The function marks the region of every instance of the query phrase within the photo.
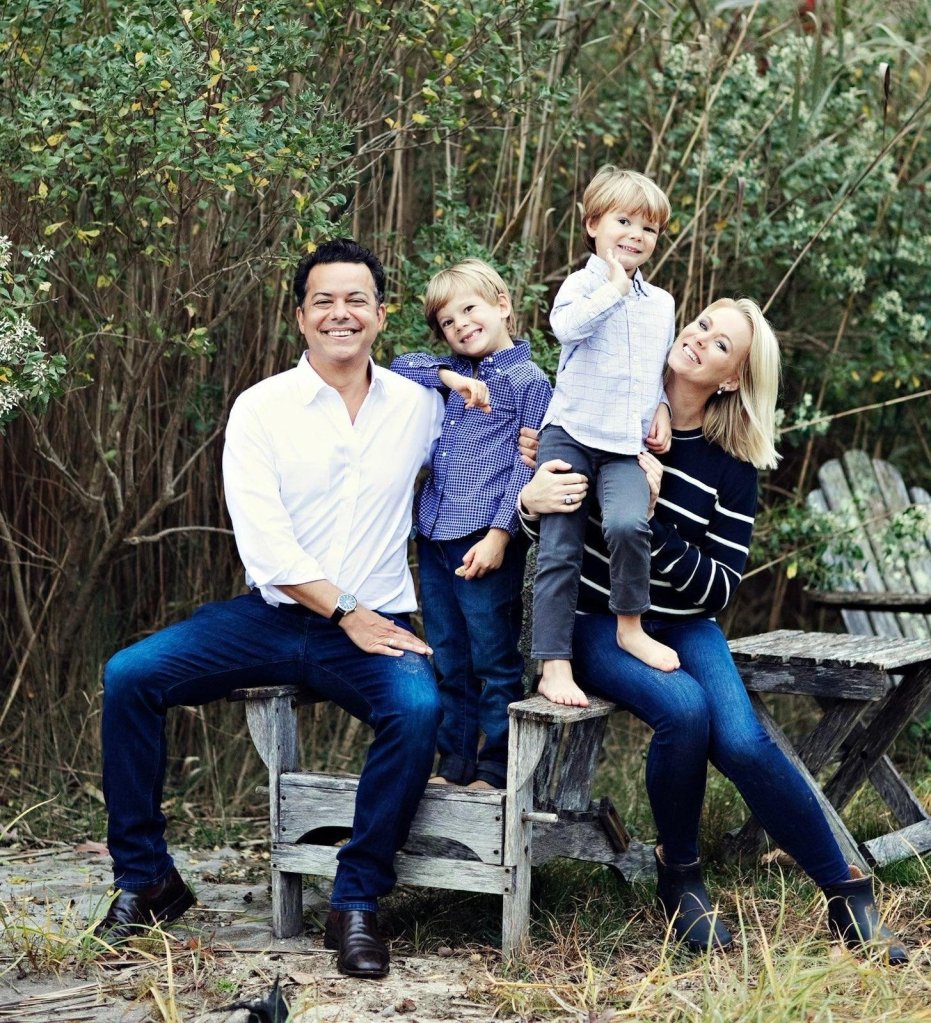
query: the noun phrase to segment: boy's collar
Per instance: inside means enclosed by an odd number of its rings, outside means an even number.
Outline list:
[[[593,271],[603,278],[607,279],[609,268],[608,263],[598,255],[594,253],[590,255],[585,267]],[[646,296],[646,283],[638,266],[632,279],[632,291],[641,296]]]
[[[477,364],[482,365],[491,362],[491,364],[506,367],[526,360],[529,356],[529,342],[522,339],[513,339],[513,346],[500,349],[485,356]]]

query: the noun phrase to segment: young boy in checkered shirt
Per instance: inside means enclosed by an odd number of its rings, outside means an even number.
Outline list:
[[[432,647],[444,714],[438,734],[439,766],[433,782],[494,788],[506,786],[508,704],[523,697],[523,661],[518,645],[522,621],[522,591],[527,545],[516,514],[517,495],[533,473],[519,458],[516,439],[522,426],[538,429],[552,394],[545,374],[531,361],[528,341],[512,340],[513,320],[510,292],[496,270],[479,259],[467,259],[432,277],[425,297],[425,316],[436,337],[449,344],[449,355],[414,353],[396,357],[390,369],[422,385],[443,390],[447,396],[443,428],[434,453],[431,472],[416,500],[421,603],[427,640]]]
[[[540,464],[557,459],[588,478],[593,488],[570,512],[542,516],[534,603],[532,655],[544,662],[537,690],[555,703],[584,706],[589,702],[574,680],[571,665],[573,631],[585,529],[591,492],[597,494],[610,557],[610,608],[617,616],[618,646],[654,668],[668,672],[680,667],[676,651],[652,638],[641,626],[641,614],[650,608],[650,529],[647,519],[649,488],[637,458],[645,448],[657,455],[668,450],[671,438],[670,416],[662,382],[667,353],[675,334],[675,305],[671,294],[644,281],[639,268],[648,261],[670,217],[670,204],[664,192],[645,175],[607,165],[598,172],[584,192],[582,212],[586,243],[592,253],[585,266],[565,279],[556,296],[549,321],[562,347],[553,399],[544,418],[538,457]]]

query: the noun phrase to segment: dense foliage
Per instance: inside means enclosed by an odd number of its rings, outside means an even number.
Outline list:
[[[485,255],[507,278],[540,363],[552,370],[557,356],[545,319],[552,290],[583,254],[576,204],[593,170],[606,161],[646,169],[671,194],[674,218],[651,266],[654,279],[675,294],[683,322],[714,296],[749,293],[766,305],[786,350],[784,463],[767,479],[758,550],[777,575],[742,596],[741,625],[750,628],[802,614],[786,597],[790,575],[816,571],[835,526],[805,512],[802,499],[821,460],[855,444],[901,465],[912,483],[931,484],[931,341],[931,224],[925,194],[929,160],[927,47],[931,26],[927,5],[906,2],[619,4],[550,0],[238,2],[234,0],[149,1],[9,0],[0,6],[0,358],[2,607],[3,717],[47,742],[67,764],[93,764],[100,663],[112,650],[208,598],[237,592],[242,575],[223,513],[218,453],[226,408],[243,386],[291,363],[298,352],[288,297],[289,273],[301,252],[333,233],[351,233],[383,254],[391,275],[390,317],[378,358],[428,343],[419,304],[427,279],[439,267],[465,255]],[[194,718],[176,723],[197,746],[203,725]],[[28,774],[50,760],[37,742]],[[49,731],[42,716],[50,705],[64,708]]]

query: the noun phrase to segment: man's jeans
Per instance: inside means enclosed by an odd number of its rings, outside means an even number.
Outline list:
[[[372,726],[374,735],[359,782],[352,838],[338,853],[339,865],[332,896],[332,908],[376,910],[378,897],[390,890],[395,881],[393,857],[405,840],[431,768],[440,709],[435,679],[427,658],[406,651],[401,658],[364,653],[352,643],[339,626],[299,606],[272,607],[256,592],[227,601],[205,605],[187,620],[171,626],[116,654],[105,667],[102,731],[104,792],[109,812],[108,845],[114,863],[115,885],[128,891],[139,890],[161,880],[173,866],[164,838],[165,818],[160,809],[166,762],[165,715],[170,706],[203,704],[226,697],[234,689],[245,686],[294,684],[307,687]],[[392,615],[399,624],[409,628],[407,621]]]
[[[439,773],[449,781],[464,785],[478,778],[496,787],[505,787],[508,738],[508,704],[523,698],[523,659],[518,648],[522,622],[522,592],[527,542],[521,534],[512,538],[505,549],[502,565],[482,578],[467,580],[455,575],[464,555],[477,541],[476,536],[446,541],[418,540],[421,600],[426,637],[434,652],[434,662],[441,695],[443,716],[438,735]],[[486,735],[484,744],[478,753],[479,733]]]
[[[586,692],[604,697],[627,709],[654,729],[647,760],[646,786],[666,861],[683,866],[698,859],[698,837],[708,761],[732,781],[759,821],[779,847],[791,855],[819,886],[850,880],[848,866],[824,816],[802,777],[758,722],[719,625],[708,618],[678,623],[644,621],[644,627],[652,636],[678,652],[682,668],[669,673],[654,669],[617,647],[615,619],[605,614],[577,615],[574,637],[575,677]]]

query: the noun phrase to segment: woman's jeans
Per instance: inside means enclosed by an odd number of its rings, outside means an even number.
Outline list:
[[[464,556],[478,540],[475,536],[445,541],[418,538],[421,604],[427,641],[431,644],[443,711],[437,742],[440,755],[438,773],[452,783],[467,784],[479,778],[500,789],[507,784],[508,705],[523,698],[523,659],[519,647],[522,618],[522,596],[527,540],[519,533],[506,545],[502,566],[482,577],[469,580],[454,575]],[[486,738],[479,752],[480,733]]]
[[[826,820],[804,780],[758,722],[719,625],[709,618],[677,623],[644,621],[644,627],[652,636],[678,652],[681,669],[668,673],[654,669],[617,647],[615,618],[605,615],[577,615],[574,637],[575,677],[586,692],[599,695],[629,710],[655,730],[647,757],[646,786],[666,862],[685,865],[699,858],[698,836],[708,760],[733,782],[753,813],[778,846],[791,855],[819,886],[849,881],[849,868]]]
[[[104,792],[109,813],[108,844],[114,865],[115,886],[132,892],[162,880],[172,867],[164,836],[165,818],[160,807],[166,763],[165,717],[169,707],[199,705],[226,697],[238,687],[262,685],[300,685],[333,702],[373,727],[374,735],[359,781],[351,840],[340,849],[331,905],[335,909],[377,909],[377,897],[389,891],[395,882],[394,855],[404,842],[431,769],[440,708],[434,675],[426,658],[407,651],[399,658],[365,653],[353,644],[339,626],[300,606],[271,606],[257,593],[203,606],[188,619],[156,633],[113,656],[105,667],[102,730]],[[410,628],[405,619],[391,616],[398,624]]]

